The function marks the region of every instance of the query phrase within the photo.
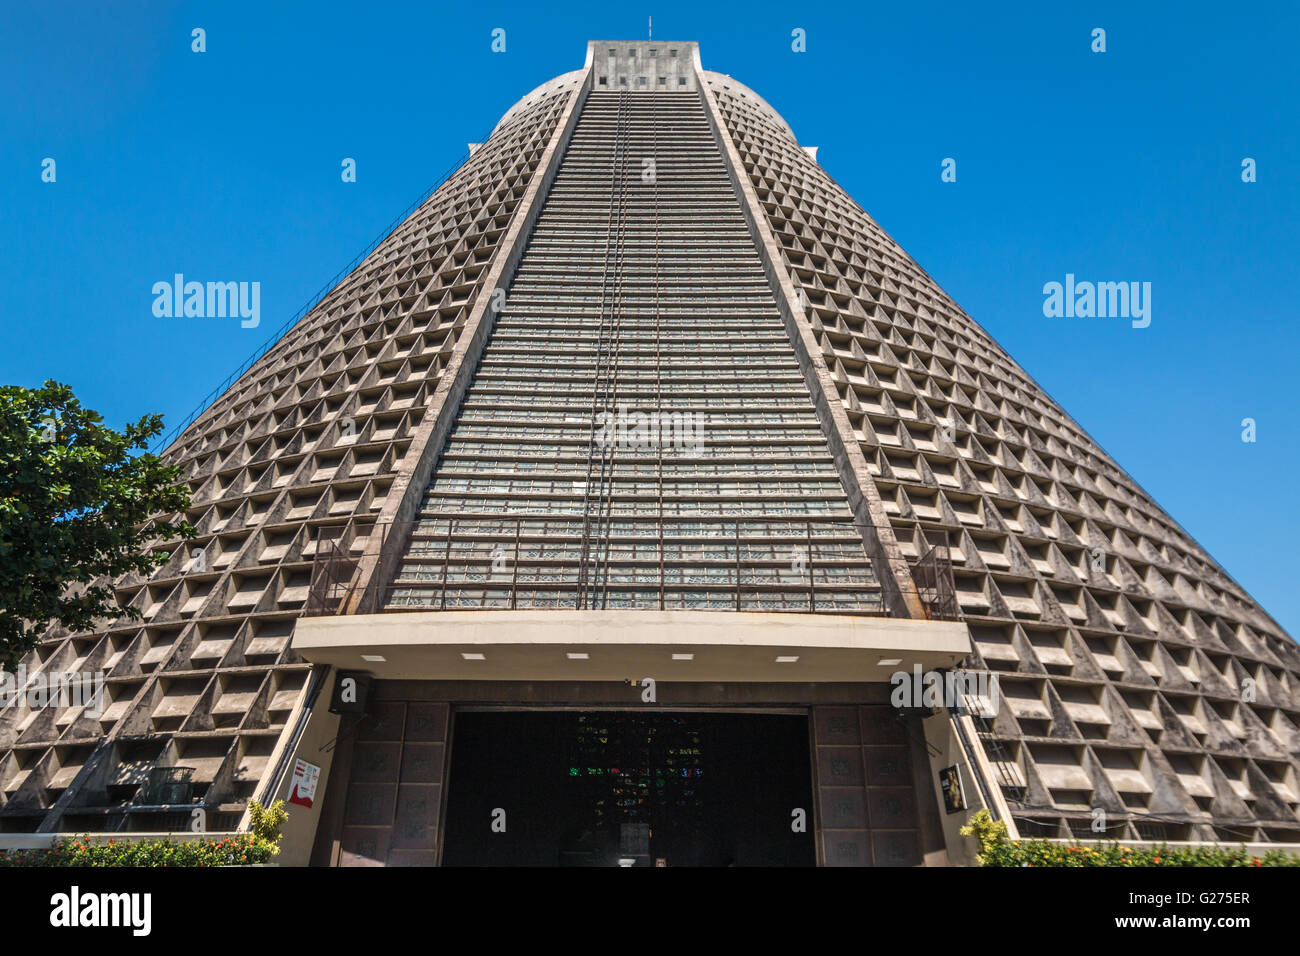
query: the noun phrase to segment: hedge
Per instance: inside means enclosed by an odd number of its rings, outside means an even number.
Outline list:
[[[138,841],[118,841],[94,842],[88,837],[58,840],[44,849],[0,851],[0,867],[212,867],[266,863],[275,852],[275,846],[249,832],[217,840],[174,841],[169,839]]]
[[[1071,845],[1041,841],[1009,841],[987,852],[983,866],[1009,867],[1299,867],[1300,858],[1279,850],[1269,850],[1262,854],[1251,852],[1244,847],[1214,846],[1182,847],[1159,846],[1139,848],[1114,843],[1091,845]]]
[[[219,839],[177,841],[165,838],[133,841],[108,840],[94,843],[89,835],[53,841],[49,847],[40,849],[0,851],[0,867],[207,867],[234,866],[267,863],[279,850],[280,829],[287,816],[282,800],[265,807],[254,801],[249,801],[251,832],[237,834]]]
[[[976,858],[981,866],[992,867],[1300,867],[1300,857],[1278,850],[1269,850],[1262,853],[1253,852],[1242,846],[1211,845],[1187,847],[1171,847],[1165,844],[1141,848],[1113,843],[1078,845],[1037,840],[1008,840],[1005,823],[993,821],[985,808],[976,813],[961,831],[962,835],[975,837],[981,845]]]

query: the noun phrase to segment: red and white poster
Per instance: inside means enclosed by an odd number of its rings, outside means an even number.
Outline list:
[[[301,805],[309,808],[313,806],[313,802],[319,780],[320,768],[299,758],[295,765],[288,799],[289,803]]]

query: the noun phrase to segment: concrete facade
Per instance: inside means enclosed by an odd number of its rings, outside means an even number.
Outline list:
[[[290,814],[285,863],[437,863],[445,770],[463,708],[629,708],[630,681],[663,675],[658,707],[794,711],[810,720],[818,862],[911,865],[971,862],[959,825],[985,804],[1023,836],[1089,836],[1100,808],[1110,837],[1279,844],[1300,842],[1300,648],[839,186],[765,100],[729,76],[704,70],[694,42],[590,42],[585,65],[529,92],[429,199],[183,433],[165,454],[192,488],[194,539],[156,544],[171,560],[151,576],[115,582],[121,597],[143,614],[83,633],[52,632],[24,663],[29,673],[104,672],[103,708],[19,705],[0,715],[0,831],[15,833],[180,831],[200,805],[216,830],[239,826],[250,799],[283,796],[294,759],[322,767],[321,804]],[[705,417],[708,453],[675,457],[597,448],[593,413],[621,398]],[[994,714],[890,712],[888,678],[915,665],[997,676],[1001,705]],[[335,668],[375,673],[377,726],[328,713],[328,686]],[[172,806],[145,801],[151,781],[185,770],[191,799]],[[968,808],[945,814],[938,772],[957,766]]]
[[[721,683],[665,683],[652,709],[664,713],[795,713],[808,717],[812,766],[787,771],[809,773],[814,785],[809,834],[819,866],[934,866],[969,860],[972,849],[962,837],[948,835],[958,817],[944,818],[927,790],[935,762],[920,713],[901,714],[888,704],[887,689],[877,684],[834,683]],[[331,776],[311,862],[320,866],[436,865],[443,849],[448,760],[456,742],[456,714],[486,709],[620,711],[647,709],[636,690],[618,682],[578,681],[515,682],[381,681],[374,685],[374,703],[364,722],[351,718],[353,730],[341,736],[335,772]],[[970,810],[981,807],[977,795]]]

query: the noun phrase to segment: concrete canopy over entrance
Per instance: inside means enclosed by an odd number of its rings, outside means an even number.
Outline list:
[[[970,650],[968,631],[961,623],[825,614],[620,610],[514,610],[446,611],[308,618],[298,622],[292,648],[306,660],[349,670],[369,670],[379,679],[507,680],[621,680],[649,677],[673,681],[887,682],[893,673],[921,664],[922,671],[954,667]]]

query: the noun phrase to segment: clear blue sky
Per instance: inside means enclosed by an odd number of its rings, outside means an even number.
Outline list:
[[[822,165],[1290,632],[1300,635],[1300,589],[1293,580],[1300,417],[1296,401],[1300,241],[1300,70],[1296,66],[1297,4],[996,4],[582,3],[98,3],[5,4],[0,21],[0,383],[65,382],[114,425],[154,410],[176,422],[495,123],[516,99],[551,76],[582,66],[586,40],[642,38],[652,13],[656,38],[700,40],[704,65],[748,83],[786,117],[802,143],[819,146]],[[180,271],[196,279],[260,281],[262,327],[242,330],[236,320],[154,318],[150,287]],[[1070,272],[1082,279],[1151,281],[1153,323],[1043,317],[1042,285]],[[957,159],[957,183],[940,183],[942,158]],[[340,181],[342,158],[358,160],[358,182]],[[207,30],[207,53],[190,52],[193,27]],[[1241,182],[1242,158],[1257,160],[1258,182]],[[1094,27],[1107,30],[1107,53],[1090,52]],[[1241,420],[1257,420],[1258,442],[1242,443]],[[504,55],[489,50],[494,27],[507,30]],[[807,31],[807,53],[791,52],[792,29]],[[56,159],[57,182],[41,183],[43,158]]]

